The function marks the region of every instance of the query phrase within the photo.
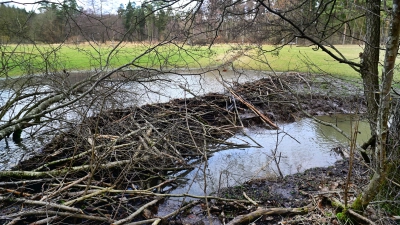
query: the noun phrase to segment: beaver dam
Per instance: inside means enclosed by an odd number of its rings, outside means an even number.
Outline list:
[[[326,93],[323,88],[331,83],[321,78],[295,74],[286,76],[264,78],[253,82],[224,84],[226,93],[214,93],[183,99],[175,99],[168,102],[111,110],[86,119],[72,129],[53,138],[38,155],[22,162],[9,171],[0,171],[0,222],[11,224],[44,224],[48,223],[81,224],[140,224],[177,223],[177,218],[185,217],[188,211],[195,208],[209,215],[213,214],[213,207],[219,205],[218,217],[222,210],[241,212],[247,211],[256,203],[247,196],[240,199],[233,199],[214,196],[198,196],[172,193],[185,176],[200,164],[206,162],[215,152],[228,149],[249,147],[258,143],[233,143],[229,139],[245,127],[256,126],[272,129],[280,129],[278,124],[284,122],[292,122],[306,115],[318,115],[338,113],[361,112],[365,109],[364,100],[358,96],[340,93]],[[172,212],[161,216],[157,216],[158,206],[170,197],[190,197]],[[235,217],[235,213],[224,214],[223,220],[228,222]]]

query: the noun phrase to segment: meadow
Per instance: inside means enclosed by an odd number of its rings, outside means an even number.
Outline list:
[[[170,45],[155,46],[147,43],[142,44],[122,43],[116,47],[111,44],[94,45],[87,43],[76,45],[69,44],[53,45],[16,45],[0,46],[1,56],[1,67],[7,69],[2,71],[2,76],[6,75],[13,76],[41,73],[47,71],[72,71],[116,68],[126,64],[128,68],[147,68],[164,69],[187,68],[209,68],[222,67],[228,69],[233,65],[237,69],[244,69],[283,72],[294,71],[321,74],[329,74],[349,78],[360,78],[359,73],[346,64],[338,63],[320,49],[315,49],[314,45],[309,47],[299,46],[285,46],[277,50],[273,46],[267,45],[263,46],[224,44],[216,44],[211,47],[205,46],[186,46]],[[358,52],[362,52],[362,47],[357,45],[340,45],[336,47],[345,58],[356,62],[360,61]],[[396,78],[400,77],[397,70]]]

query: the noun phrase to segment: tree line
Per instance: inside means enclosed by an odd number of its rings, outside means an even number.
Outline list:
[[[122,3],[115,14],[105,14],[88,9],[84,9],[78,6],[76,0],[64,0],[61,4],[46,2],[41,2],[38,12],[32,11],[28,12],[24,9],[4,4],[0,4],[0,41],[3,43],[59,43],[68,42],[77,43],[87,41],[105,42],[110,41],[131,41],[158,40],[163,37],[166,26],[168,22],[173,16],[171,9],[164,9],[162,5],[156,2],[144,4],[136,7],[135,3],[129,2],[125,8]]]
[[[41,2],[38,10],[28,12],[24,9],[0,3],[0,42],[5,43],[79,43],[89,41],[103,42],[112,41],[161,41],[173,36],[179,41],[186,41],[190,44],[223,43],[260,43],[277,44],[288,43],[305,44],[309,43],[294,37],[289,30],[276,32],[283,24],[279,17],[268,12],[265,8],[255,7],[258,1],[245,1],[239,4],[234,1],[207,0],[197,8],[177,10],[167,1],[152,1],[137,5],[131,1],[125,6],[121,4],[116,13],[105,13],[80,7],[75,0],[65,0],[61,3]],[[288,13],[293,19],[302,21],[303,30],[315,26],[315,32],[324,32],[324,37],[332,44],[360,44],[364,39],[366,32],[364,13],[360,8],[356,7],[361,2],[346,0],[341,0],[336,2],[330,11],[326,9],[331,2],[309,1],[298,9]],[[273,6],[283,8],[298,8],[298,1],[276,1]],[[389,23],[382,16],[380,33],[385,34]],[[321,12],[320,19],[313,21],[307,15]],[[185,19],[196,18],[189,23],[184,23]],[[382,35],[381,42],[385,41],[386,36]],[[178,32],[186,29],[186,33]]]

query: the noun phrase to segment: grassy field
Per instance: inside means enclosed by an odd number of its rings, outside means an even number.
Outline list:
[[[113,68],[128,64],[132,68],[139,67],[162,68],[204,68],[220,66],[231,61],[235,68],[244,69],[275,71],[281,72],[292,71],[306,72],[322,74],[330,74],[352,78],[359,78],[359,74],[347,65],[338,63],[320,49],[316,50],[312,47],[286,46],[277,51],[270,52],[275,48],[271,46],[264,46],[260,49],[253,46],[240,46],[224,44],[215,45],[210,49],[206,46],[190,46],[180,47],[173,45],[159,46],[150,51],[154,46],[147,44],[139,44],[123,43],[119,46],[115,47],[109,44],[99,45],[82,44],[78,45],[37,45],[1,46],[0,51],[4,52],[1,59],[1,67],[8,68],[7,74],[12,76],[30,73],[40,73],[44,71],[77,70],[90,70],[102,68]],[[358,54],[362,51],[362,47],[355,45],[336,46],[337,48],[347,59],[359,62]]]
[[[240,67],[246,67],[261,70],[288,71],[294,71],[315,73],[322,74],[330,74],[348,77],[359,77],[359,74],[349,66],[344,64],[339,63],[334,60],[327,54],[320,49],[317,50],[312,47],[286,46],[279,50],[279,52],[267,52],[274,49],[273,46],[264,46],[262,50],[252,50],[248,57],[243,57],[235,63]],[[337,48],[347,59],[355,62],[359,62],[359,52],[362,52],[362,47],[355,45],[337,46]]]

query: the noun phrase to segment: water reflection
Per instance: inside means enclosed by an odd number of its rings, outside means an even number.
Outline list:
[[[188,192],[201,195],[204,191],[204,177],[207,182],[207,193],[215,191],[222,187],[230,186],[241,183],[254,177],[260,177],[276,174],[276,166],[272,159],[272,151],[276,149],[277,155],[281,156],[279,165],[283,174],[290,174],[313,167],[332,165],[339,157],[329,150],[340,145],[347,145],[348,141],[340,134],[330,127],[318,124],[311,119],[303,119],[294,123],[288,124],[280,124],[280,132],[261,129],[247,129],[246,133],[264,147],[260,148],[234,149],[217,153],[209,160],[206,171],[194,171],[188,176],[192,181],[196,181],[191,188],[185,187],[175,192]],[[129,93],[134,93],[135,98],[131,98],[131,102],[126,101],[124,106],[161,102],[165,102],[175,98],[193,97],[193,95],[203,95],[210,92],[224,92],[224,87],[215,79],[218,78],[227,81],[240,83],[259,79],[268,75],[258,71],[211,71],[200,75],[200,71],[185,71],[186,75],[172,74],[166,74],[157,77],[161,80],[145,83],[132,83],[121,86]],[[28,152],[40,148],[32,143],[27,144],[29,150],[16,145],[10,141],[2,140],[0,144],[0,155],[2,159],[0,163],[0,169],[8,168],[15,163]],[[320,119],[334,123],[341,129],[349,131],[352,118],[346,115],[320,117]],[[361,122],[359,126],[358,144],[368,140],[369,132],[368,123]],[[3,90],[0,97],[0,103],[6,102],[11,92]],[[241,138],[251,143],[246,136],[238,134],[232,141],[237,141]],[[186,92],[182,87],[189,89],[191,93]],[[28,136],[25,136],[25,144]]]
[[[203,95],[210,92],[223,92],[225,88],[215,79],[217,78],[230,82],[244,82],[259,79],[266,76],[266,73],[259,71],[229,71],[223,72],[217,71],[211,71],[204,73],[198,70],[187,71],[177,71],[176,74],[172,73],[157,75],[152,82],[132,82],[118,85],[121,93],[119,97],[124,107],[162,102],[166,102],[172,99],[185,97],[190,98],[194,95]],[[38,137],[32,137],[29,135],[35,128],[33,127],[22,132],[23,143],[26,147],[22,148],[14,143],[11,138],[0,140],[0,170],[8,169],[15,165],[18,161],[29,153],[39,151],[42,143],[37,140]],[[84,112],[78,111],[82,108],[78,108],[77,111],[70,110],[64,116],[66,120],[70,121],[74,120],[77,115],[81,115],[83,117],[91,115],[92,110],[83,110]],[[0,88],[0,106],[4,105],[11,97],[15,94],[11,88]],[[70,74],[68,83],[72,84],[88,77],[91,72],[78,72]],[[7,121],[15,114],[19,112],[27,103],[20,100],[14,107],[10,114],[4,115],[0,120]],[[186,92],[182,87],[188,89],[191,93]],[[40,88],[45,89],[46,85]],[[25,91],[29,92],[30,88]],[[30,91],[38,91],[34,89]]]
[[[187,176],[193,183],[189,186],[183,187],[174,191],[176,193],[182,193],[186,192],[197,195],[202,195],[206,193],[218,192],[219,188],[229,187],[243,183],[253,178],[271,176],[275,176],[278,174],[276,165],[273,160],[272,153],[276,148],[277,156],[281,155],[279,166],[284,175],[300,172],[313,167],[325,167],[330,165],[342,158],[330,149],[340,146],[346,147],[349,143],[347,139],[331,127],[320,124],[311,119],[303,119],[289,124],[280,124],[281,131],[268,130],[257,128],[246,129],[247,134],[264,147],[260,148],[237,149],[215,153],[208,161],[208,165],[204,173],[203,164],[198,170],[194,171]],[[348,115],[321,116],[319,119],[334,123],[348,134],[350,134],[350,123],[356,124],[353,118]],[[358,136],[358,143],[360,144],[368,139],[369,132],[368,123],[360,120],[359,125],[360,134]],[[252,143],[248,137],[239,134],[229,141],[240,142],[239,138]]]
[[[151,84],[145,83],[137,83],[129,84],[122,86],[127,90],[135,90],[135,95],[138,96],[136,104],[142,105],[143,104],[166,102],[176,98],[185,98],[183,97],[191,98],[191,97],[204,95],[211,92],[218,93],[222,93],[225,89],[223,85],[217,81],[217,79],[226,81],[227,82],[234,82],[243,83],[248,81],[252,81],[260,79],[268,75],[269,74],[261,71],[227,71],[223,72],[217,71],[211,71],[204,73],[195,70],[193,71],[185,72],[185,74],[166,74],[158,78],[163,78],[151,82]],[[184,90],[185,89],[190,90],[190,93]]]
[[[223,72],[217,71],[211,71],[204,73],[198,70],[186,71],[176,71],[176,74],[172,73],[158,75],[154,77],[154,81],[148,82],[132,82],[118,85],[122,94],[118,96],[125,107],[162,102],[166,102],[175,98],[190,98],[194,95],[203,95],[210,92],[223,92],[225,88],[216,80],[217,76],[220,80],[240,82],[256,80],[266,76],[266,73],[261,71],[227,71]],[[13,166],[28,153],[39,151],[42,143],[37,140],[38,137],[32,137],[29,135],[35,128],[25,129],[22,134],[23,142],[26,147],[22,148],[14,143],[11,138],[0,140],[0,170],[8,169]],[[0,106],[4,105],[11,97],[15,94],[11,88],[4,88],[0,88]],[[68,83],[72,84],[90,76],[91,72],[77,72],[70,74]],[[26,103],[21,101],[14,106],[14,110],[0,118],[1,121],[8,121],[10,117],[17,113],[23,108]],[[84,110],[87,115],[83,115],[83,112],[77,112],[70,110],[65,116],[65,120],[73,120],[77,115],[86,116],[90,116],[91,110]],[[191,93],[186,92],[182,87],[188,89]],[[46,85],[40,88],[45,89]]]
[[[349,116],[351,115],[347,115],[337,114],[339,115],[325,116],[321,116],[319,117],[321,120],[329,122],[335,125],[341,129],[345,131],[349,131],[352,129],[354,130],[356,125],[356,121],[359,120],[359,116],[355,115]],[[349,143],[349,141],[342,135],[331,128],[327,126],[319,126],[320,134],[326,136],[326,137],[341,143]],[[367,141],[370,137],[370,131],[369,124],[364,121],[358,124],[357,144],[361,145]],[[350,132],[346,132],[347,133],[350,137]]]

